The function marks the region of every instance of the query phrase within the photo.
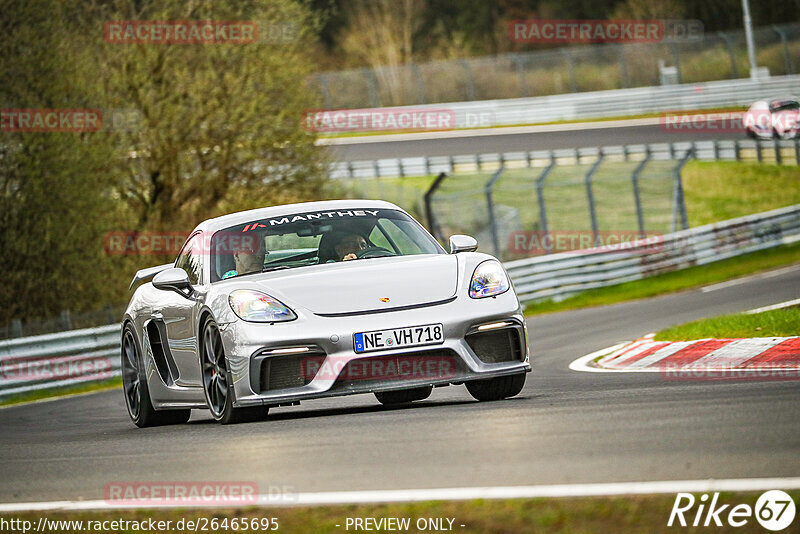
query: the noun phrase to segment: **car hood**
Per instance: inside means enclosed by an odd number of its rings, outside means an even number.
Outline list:
[[[267,273],[256,282],[263,291],[283,301],[289,306],[298,305],[317,314],[334,314],[359,312],[425,304],[448,299],[456,294],[458,271],[457,259],[454,255],[439,254],[356,260]]]

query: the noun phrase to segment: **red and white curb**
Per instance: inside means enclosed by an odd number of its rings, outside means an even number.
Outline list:
[[[651,334],[634,341],[622,343],[585,356],[572,362],[570,369],[578,371],[599,372],[658,372],[663,373],[736,371],[741,372],[792,371],[782,377],[800,379],[800,356],[800,337],[781,337],[730,339],[705,339],[690,341],[654,341]]]

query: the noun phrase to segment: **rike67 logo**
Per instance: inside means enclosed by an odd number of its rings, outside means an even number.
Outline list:
[[[769,490],[760,496],[753,507],[747,504],[739,504],[735,505],[720,503],[720,493],[714,493],[711,497],[705,493],[698,498],[690,493],[678,493],[674,503],[666,526],[719,527],[726,525],[734,527],[742,527],[751,523],[754,518],[760,526],[770,531],[781,531],[788,528],[794,521],[796,513],[795,503],[790,495],[780,490]]]

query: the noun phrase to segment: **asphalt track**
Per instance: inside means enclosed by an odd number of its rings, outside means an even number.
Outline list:
[[[335,145],[328,147],[338,161],[350,161],[422,156],[442,156],[484,153],[492,153],[591,147],[610,145],[643,144],[722,139],[747,139],[743,132],[734,132],[709,129],[687,130],[666,130],[658,124],[630,126],[616,126],[612,128],[598,128],[512,134],[472,136],[445,138],[370,142],[364,139],[355,144]]]
[[[195,411],[188,425],[139,430],[129,422],[120,390],[0,409],[0,503],[102,498],[106,483],[129,481],[219,481],[256,482],[261,493],[288,486],[295,492],[555,484],[800,476],[800,385],[797,381],[747,382],[676,382],[655,374],[583,373],[569,370],[568,365],[578,357],[665,326],[697,318],[769,305],[800,296],[800,269],[799,265],[768,276],[753,277],[704,292],[697,290],[599,308],[539,316],[529,320],[533,351],[533,371],[519,397],[492,403],[473,402],[463,386],[436,389],[430,399],[409,407],[386,409],[368,395],[305,402],[300,406],[275,409],[263,422],[223,427],[213,423],[205,412]]]

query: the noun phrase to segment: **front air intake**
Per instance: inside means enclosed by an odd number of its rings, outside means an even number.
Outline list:
[[[479,359],[484,363],[502,363],[520,361],[524,360],[524,350],[521,341],[518,327],[510,327],[487,331],[468,334],[465,338],[469,346]]]

